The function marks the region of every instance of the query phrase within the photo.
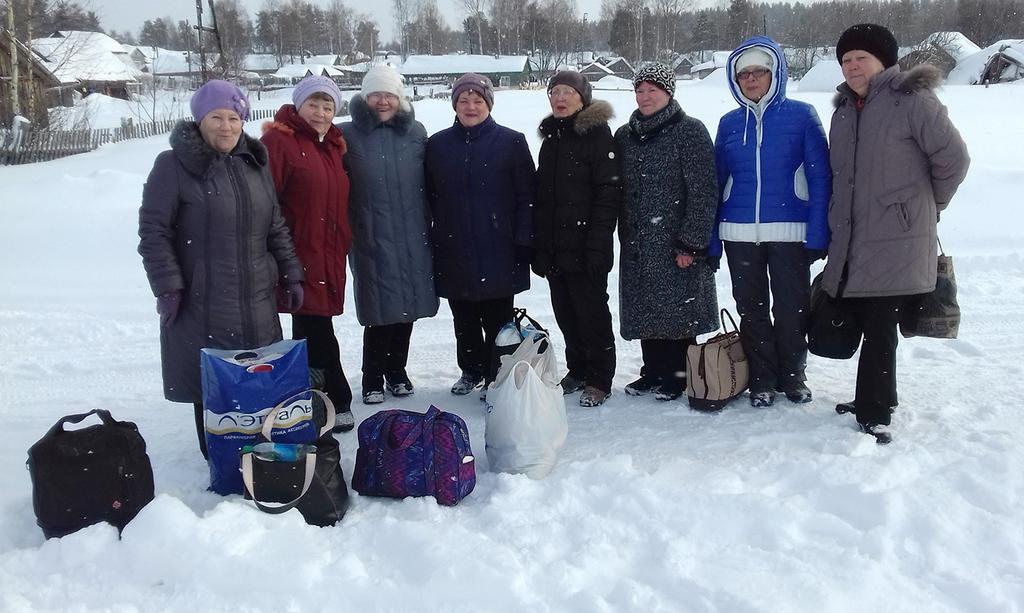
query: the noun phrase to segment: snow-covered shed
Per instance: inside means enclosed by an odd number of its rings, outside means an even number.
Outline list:
[[[123,46],[115,40],[103,33],[79,31],[58,31],[49,37],[32,40],[32,47],[47,67],[60,81],[63,86],[71,85],[82,88],[86,94],[96,92],[122,99],[129,99],[129,92],[136,88],[141,73]]]

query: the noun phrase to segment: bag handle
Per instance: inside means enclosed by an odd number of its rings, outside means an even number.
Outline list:
[[[402,450],[407,448],[423,435],[429,426],[432,432],[433,421],[440,415],[440,410],[432,404],[429,410],[423,415],[423,419],[414,427],[396,449]]]
[[[733,331],[738,333],[738,327],[735,322],[730,312],[726,308],[722,308],[720,312],[720,317],[722,325],[723,331],[728,332],[728,328],[726,325],[726,317],[732,325]]]
[[[524,308],[519,308],[517,307],[513,309],[515,314],[514,319],[517,328],[521,333],[522,327],[521,323],[524,318],[530,322],[537,330],[547,333],[548,331],[537,321],[527,314],[527,310]]]
[[[937,235],[936,237],[940,256],[945,256],[944,250],[941,244],[941,241]]]
[[[312,394],[317,395],[324,401],[326,408],[326,417],[325,424],[319,432],[317,439],[332,430],[336,416],[336,410],[330,398],[323,392],[314,388],[312,388],[295,394],[287,398],[271,409],[270,415],[265,419],[261,432],[266,441],[270,441],[273,428],[276,422],[279,411],[297,398],[311,392]]]
[[[113,418],[108,410],[96,408],[86,413],[71,415],[63,417],[54,424],[47,433],[47,436],[54,436],[60,433],[66,432],[64,426],[69,423],[76,424],[81,422],[92,415],[97,415],[105,426],[116,426],[119,422]]]
[[[315,474],[316,458],[316,453],[308,453],[305,457],[305,470],[302,490],[295,499],[289,502],[276,505],[261,502],[256,498],[253,477],[252,458],[253,452],[242,454],[241,459],[243,483],[256,506],[262,511],[272,514],[281,514],[295,507],[306,493],[311,485]]]

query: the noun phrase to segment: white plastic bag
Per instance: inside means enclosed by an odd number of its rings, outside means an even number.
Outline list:
[[[568,430],[565,407],[562,390],[558,383],[558,365],[554,350],[545,334],[534,334],[524,340],[513,354],[501,357],[502,364],[495,381],[488,390],[485,440],[487,456],[491,470],[497,472],[522,473],[534,479],[543,478],[551,471],[557,461],[557,451],[565,442]]]

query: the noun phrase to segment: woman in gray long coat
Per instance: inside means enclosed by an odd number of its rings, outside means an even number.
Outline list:
[[[291,312],[301,307],[303,273],[277,202],[275,188],[267,170],[268,154],[262,143],[242,133],[242,125],[248,114],[248,101],[237,87],[225,81],[210,81],[196,92],[190,103],[195,122],[180,121],[170,135],[171,150],[158,155],[144,188],[139,223],[139,250],[154,295],[158,298],[162,367],[165,396],[169,401],[193,403],[200,449],[206,456],[200,371],[200,349],[204,347],[225,349],[262,347],[282,339],[275,296],[276,287],[281,284]]]
[[[340,126],[349,148],[344,158],[351,182],[349,212],[354,242],[350,254],[358,322],[364,326],[362,393],[364,404],[383,403],[385,386],[395,397],[413,394],[413,385],[405,372],[414,320],[437,314],[439,302],[435,293],[430,238],[430,211],[424,187],[424,155],[427,136],[423,125],[415,119],[413,109],[404,95],[401,76],[389,65],[377,65],[364,76],[361,95],[354,96],[350,103],[351,121]]]
[[[643,362],[640,378],[626,386],[625,391],[633,396],[653,393],[661,400],[677,399],[685,389],[686,366],[685,353],[697,335],[717,329],[717,301],[713,270],[705,259],[716,215],[718,194],[713,145],[706,127],[699,121],[686,115],[674,99],[675,75],[666,65],[651,62],[636,73],[633,80],[638,108],[615,135],[621,153],[624,203],[619,225],[620,247],[620,304],[621,334],[626,340],[641,339]]]
[[[965,144],[933,91],[940,79],[937,69],[924,65],[901,74],[897,61],[897,41],[885,27],[862,23],[845,30],[837,44],[837,56],[842,64],[845,82],[838,87],[830,133],[833,192],[829,210],[829,224],[832,235],[822,286],[833,297],[840,298],[861,322],[864,334],[858,365],[855,401],[836,406],[839,413],[855,412],[861,430],[883,444],[890,442],[890,412],[897,404],[895,355],[899,314],[907,297],[932,291],[936,284],[938,214],[946,207],[968,172],[969,160]]]

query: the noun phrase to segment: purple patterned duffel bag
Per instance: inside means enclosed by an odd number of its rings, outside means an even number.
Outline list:
[[[450,506],[456,504],[473,490],[476,482],[474,457],[466,424],[458,415],[441,411],[432,405],[426,414],[396,409],[381,411],[363,421],[358,428],[359,445],[352,482],[353,489],[363,495],[402,498],[409,496],[434,496],[439,504]]]

